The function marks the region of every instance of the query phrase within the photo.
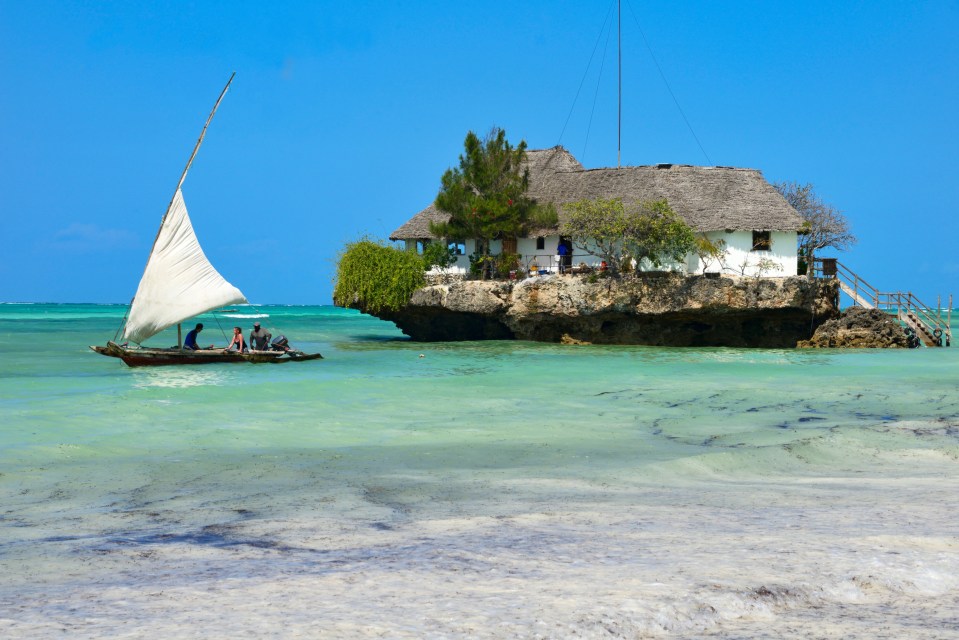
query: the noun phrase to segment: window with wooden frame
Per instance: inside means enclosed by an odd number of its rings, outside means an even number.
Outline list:
[[[771,231],[760,231],[754,230],[752,233],[752,251],[767,251],[771,249]]]

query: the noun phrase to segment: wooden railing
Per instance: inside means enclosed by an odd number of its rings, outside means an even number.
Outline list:
[[[828,258],[822,259],[814,259],[813,272],[816,277],[836,279],[842,291],[858,305],[868,308],[875,308],[890,313],[895,312],[897,319],[908,328],[927,346],[951,346],[951,321],[952,295],[944,318],[940,299],[934,309],[925,304],[910,292],[881,292],[837,260]]]
[[[540,270],[544,270],[550,273],[557,273],[560,271],[559,256],[555,254],[541,253],[543,254],[528,254],[521,256],[521,265],[525,267],[527,272],[531,271],[534,265]],[[585,264],[592,269],[598,269],[601,259],[592,254],[578,254],[574,253],[566,256],[566,263],[565,268],[572,270],[579,270],[581,265]]]

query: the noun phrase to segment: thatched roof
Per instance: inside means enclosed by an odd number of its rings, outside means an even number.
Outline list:
[[[800,229],[803,220],[758,170],[727,167],[705,167],[665,164],[619,168],[585,169],[564,147],[558,146],[550,149],[529,151],[530,183],[529,195],[542,204],[551,202],[556,205],[561,224],[564,218],[563,205],[583,199],[621,198],[627,206],[641,202],[665,198],[673,209],[696,231],[743,230],[795,231]],[[431,204],[391,234],[390,240],[430,238],[429,222],[444,222],[449,216]]]

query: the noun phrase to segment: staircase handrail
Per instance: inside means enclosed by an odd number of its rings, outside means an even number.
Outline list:
[[[882,294],[878,289],[853,272],[840,262],[836,261],[837,275],[844,276],[846,280],[851,281],[851,285],[847,281],[847,286],[851,286],[856,291],[865,290],[868,294],[875,307],[879,307],[879,298]]]
[[[934,312],[911,292],[881,292],[837,260],[832,260],[835,266],[835,273],[831,276],[838,279],[849,288],[853,290],[855,303],[859,303],[859,298],[867,299],[877,308],[889,311],[895,310],[901,317],[904,309],[907,315],[912,313],[920,324],[934,337],[938,339],[945,335],[947,342],[951,342],[951,323],[949,319],[943,319],[941,309],[937,308]],[[828,277],[823,272],[823,259],[815,257],[813,263],[814,275],[821,277]]]
[[[929,333],[935,335],[936,330],[940,330],[940,336],[944,333],[951,334],[948,322],[943,320],[940,309],[936,309],[935,315],[928,310],[931,308],[926,305],[911,292],[898,292],[892,293],[880,294],[888,297],[889,301],[895,300],[895,304],[898,313],[904,307],[907,313],[912,312],[922,323],[928,327]],[[887,306],[890,308],[894,305],[890,304]]]
[[[878,307],[880,294],[879,290],[870,284],[837,260],[833,260],[836,270],[834,277],[842,281],[857,294],[862,290],[868,295],[868,299],[871,300],[874,306]],[[821,277],[826,277],[823,271],[823,258],[814,258],[813,263],[814,275]]]

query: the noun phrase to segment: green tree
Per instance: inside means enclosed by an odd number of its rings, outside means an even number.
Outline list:
[[[425,269],[429,270],[434,266],[438,267],[442,269],[448,267],[455,262],[456,258],[454,249],[441,241],[433,241],[427,243],[423,250],[422,257]]]
[[[824,201],[814,190],[812,183],[801,185],[795,182],[781,182],[774,185],[790,205],[794,207],[805,222],[798,237],[798,248],[800,257],[811,267],[814,263],[814,259],[819,250],[829,247],[842,251],[847,249],[856,243],[857,239],[851,232],[849,223],[841,211]],[[814,271],[810,268],[808,272],[811,278]]]
[[[582,251],[596,256],[607,263],[609,269],[615,273],[621,263],[624,249],[623,240],[628,228],[627,214],[621,199],[595,199],[576,201],[565,206],[567,216],[562,229],[563,234],[570,237],[575,247]]]
[[[464,142],[464,153],[459,156],[459,167],[448,169],[442,177],[440,190],[435,201],[437,208],[451,216],[447,222],[430,224],[430,232],[439,238],[460,240],[472,238],[479,241],[479,256],[486,263],[490,255],[489,244],[492,239],[527,235],[531,229],[554,227],[558,221],[553,206],[540,206],[527,193],[529,185],[529,170],[524,165],[527,146],[523,140],[515,148],[507,141],[505,131],[494,127],[482,141],[472,130],[467,135]]]
[[[425,285],[425,264],[423,259],[414,252],[399,249],[368,238],[347,244],[338,259],[333,296],[334,302],[337,306],[360,309],[366,312],[376,313],[382,310],[396,310],[406,305],[415,290]]]
[[[696,246],[694,233],[690,226],[672,210],[665,199],[643,203],[639,210],[630,215],[630,224],[625,237],[626,247],[638,264],[647,259],[656,269],[670,262],[682,262]]]
[[[575,246],[581,250],[601,258],[614,272],[621,263],[630,258],[640,263],[645,260],[655,267],[660,267],[670,261],[681,262],[696,246],[695,236],[692,230],[669,206],[665,200],[642,203],[635,208],[627,208],[620,199],[594,199],[570,203],[566,208],[568,215],[563,227],[563,233],[571,237]]]

